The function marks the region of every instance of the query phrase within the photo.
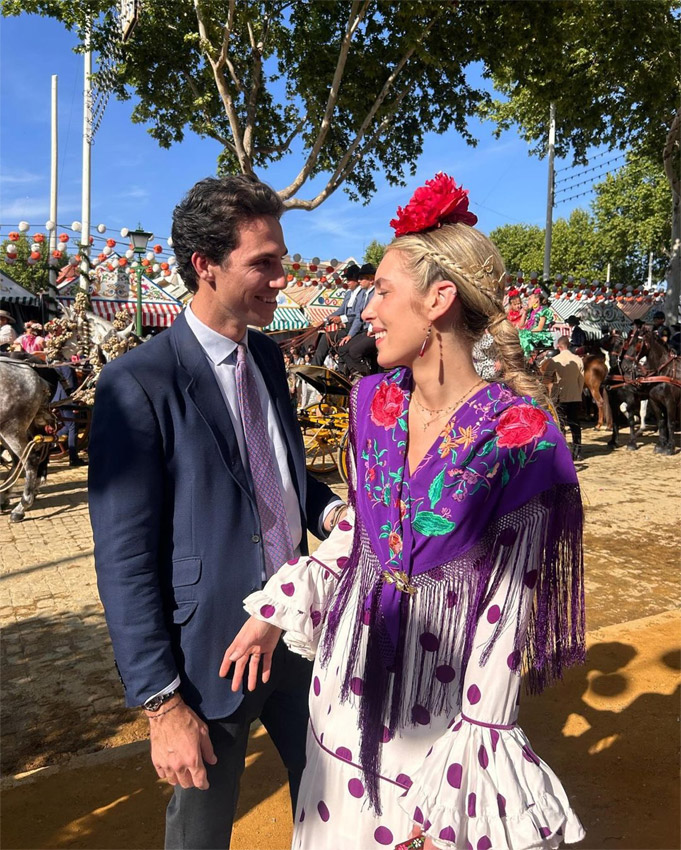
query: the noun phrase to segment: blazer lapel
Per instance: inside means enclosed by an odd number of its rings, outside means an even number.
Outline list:
[[[173,334],[178,361],[187,376],[186,392],[202,418],[210,430],[225,466],[236,482],[251,497],[252,490],[242,462],[238,444],[230,416],[219,387],[203,350],[186,322],[185,318],[181,314],[176,320],[168,332]]]

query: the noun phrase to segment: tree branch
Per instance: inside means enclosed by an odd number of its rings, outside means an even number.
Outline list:
[[[329,131],[334,110],[338,99],[339,91],[353,37],[367,10],[370,0],[365,0],[360,5],[360,0],[353,0],[344,37],[341,43],[338,59],[327,101],[325,112],[321,122],[318,135],[307,159],[298,175],[290,185],[279,192],[281,199],[286,200],[295,194],[308,178],[314,167]]]
[[[235,155],[236,151],[233,142],[224,136],[215,129],[211,119],[203,106],[201,105],[200,110],[204,116],[210,136],[221,143],[225,147],[231,150]],[[195,80],[186,70],[182,70],[182,74],[186,80],[197,102],[201,102],[201,95]]]
[[[674,150],[679,144],[679,132],[681,125],[681,108],[678,108],[669,131],[663,150],[663,165],[666,177],[673,193],[678,197],[681,193],[681,184],[679,175],[675,174],[673,160]]]
[[[287,138],[278,145],[269,147],[256,148],[253,152],[258,154],[267,155],[278,153],[283,153],[288,150],[295,137],[300,133],[307,122],[308,118],[307,112],[300,120]]]
[[[240,125],[236,108],[219,60],[215,61],[206,50],[206,55],[211,65],[214,77],[231,129],[235,153],[243,174],[253,174],[252,160],[245,150]],[[209,44],[205,22],[201,10],[201,0],[194,0],[194,4],[200,36],[204,43]],[[232,7],[235,0],[230,0],[230,10]],[[223,47],[225,42],[223,38]]]
[[[245,152],[251,159],[253,152],[253,137],[255,120],[257,97],[262,79],[262,51],[264,44],[257,45],[251,22],[247,22],[249,38],[251,46],[251,82],[246,111],[246,121],[243,139]]]
[[[224,31],[220,54],[217,62],[218,70],[222,71],[222,67],[227,67],[238,94],[242,94],[242,84],[230,59],[228,51],[229,41],[232,33],[235,10],[235,0],[230,0],[229,5],[227,22],[224,27]]]

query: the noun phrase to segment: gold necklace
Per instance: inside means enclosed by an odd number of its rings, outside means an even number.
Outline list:
[[[485,383],[484,379],[479,379],[476,383],[469,388],[457,401],[448,407],[436,410],[430,409],[421,404],[413,392],[411,397],[418,407],[423,413],[430,414],[431,418],[423,422],[422,428],[424,432],[433,423],[439,419],[445,414],[458,408],[469,395],[480,385]]]

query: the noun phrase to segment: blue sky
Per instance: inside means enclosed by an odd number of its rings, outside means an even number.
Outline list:
[[[51,74],[59,75],[59,223],[66,225],[81,218],[82,57],[71,52],[77,38],[57,22],[34,15],[0,20],[0,121],[3,129],[0,156],[0,238],[23,219],[31,223],[31,232],[43,228],[49,212]],[[361,257],[372,238],[386,243],[392,236],[388,223],[398,205],[406,203],[414,189],[438,170],[444,170],[470,191],[471,209],[479,216],[479,227],[486,233],[501,225],[516,222],[545,225],[547,162],[529,155],[526,143],[511,131],[494,140],[491,124],[477,124],[472,127],[480,142],[476,149],[468,146],[454,133],[428,136],[416,172],[406,188],[388,186],[377,176],[378,192],[367,206],[351,202],[341,188],[315,211],[290,211],[282,219],[289,251],[307,258],[317,255],[323,259]],[[143,127],[130,122],[131,103],[110,99],[92,149],[92,225],[105,224],[115,238],[122,227],[135,228],[139,222],[164,245],[169,232],[173,207],[195,180],[214,173],[219,146],[211,139],[201,139],[188,131],[184,142],[167,150],[160,148]],[[259,175],[277,189],[287,185],[297,172],[301,161],[291,156]],[[567,216],[573,207],[588,204],[588,196],[557,207],[555,216]],[[312,197],[319,183],[314,182],[302,189],[301,197]]]

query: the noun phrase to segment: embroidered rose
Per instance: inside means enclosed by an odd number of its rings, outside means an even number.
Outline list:
[[[375,467],[369,467],[367,471],[367,475],[370,481],[374,481],[376,477],[376,472]]]
[[[395,384],[390,384],[384,381],[378,387],[371,402],[370,416],[373,423],[383,427],[387,430],[394,428],[404,409],[405,394],[400,387]]]
[[[544,434],[547,424],[546,416],[542,410],[527,404],[520,404],[507,409],[501,415],[496,429],[499,447],[516,448],[526,445],[534,438],[540,437]]]
[[[405,516],[407,512],[407,506],[405,502],[396,497],[394,501],[394,505],[399,508],[399,513],[401,521]]]
[[[403,543],[400,535],[395,532],[391,532],[388,537],[388,541],[389,547],[393,555],[399,555],[402,550]]]
[[[426,185],[417,189],[406,207],[398,207],[395,219],[391,220],[390,226],[394,228],[396,236],[419,232],[450,222],[460,222],[472,226],[477,223],[477,216],[468,210],[468,191],[458,187],[453,179],[440,171],[433,179],[426,181]]]

